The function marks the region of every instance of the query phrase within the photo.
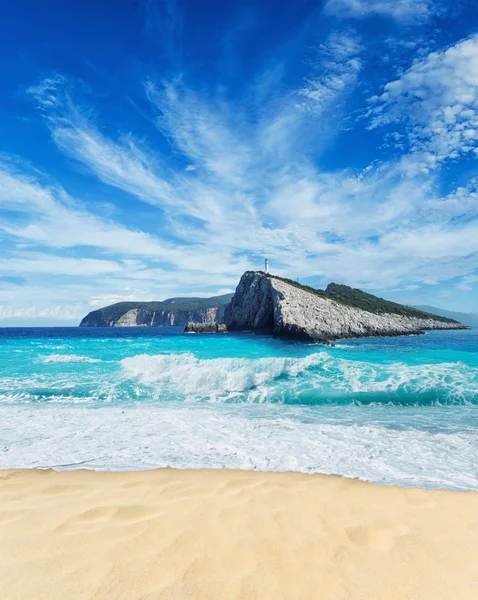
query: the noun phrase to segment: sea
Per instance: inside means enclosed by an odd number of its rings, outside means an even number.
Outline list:
[[[170,467],[184,469],[216,468],[334,474],[381,484],[459,490],[478,490],[478,329],[428,332],[424,335],[406,337],[350,339],[331,346],[290,342],[250,333],[230,334],[184,334],[181,328],[0,328],[0,468],[132,470]]]

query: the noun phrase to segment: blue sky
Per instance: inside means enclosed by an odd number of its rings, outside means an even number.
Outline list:
[[[88,311],[122,299],[148,300],[180,295],[207,295],[232,291],[244,269],[261,268],[267,255],[272,271],[319,287],[336,280],[402,302],[478,312],[478,10],[473,1],[409,0],[315,0],[232,2],[181,0],[85,0],[79,3],[56,0],[20,0],[4,5],[0,31],[2,93],[0,97],[0,324],[75,323]]]

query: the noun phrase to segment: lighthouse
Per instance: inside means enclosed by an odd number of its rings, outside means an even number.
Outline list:
[[[266,274],[270,273],[269,272],[269,263],[267,257],[265,260],[265,269],[264,269]]]

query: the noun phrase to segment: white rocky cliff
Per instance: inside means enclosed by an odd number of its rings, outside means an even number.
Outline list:
[[[331,293],[309,290],[303,286],[274,277],[261,272],[247,272],[242,277],[231,302],[226,309],[224,320],[229,331],[248,330],[268,332],[281,337],[325,342],[349,337],[388,336],[422,333],[426,329],[461,329],[466,327],[457,322],[391,303],[350,288],[351,291],[376,301],[377,311],[364,310],[355,306],[347,306],[347,300],[335,301]],[[406,314],[398,314],[394,312],[395,307],[399,307]],[[382,312],[388,309],[393,312]]]
[[[224,314],[224,307],[212,307],[214,308],[201,309],[190,311],[151,311],[138,308],[133,309],[125,313],[112,325],[116,327],[141,326],[184,326],[191,321],[193,322],[205,324],[209,323],[222,322]]]
[[[173,298],[164,301],[144,302],[121,302],[90,312],[80,323],[80,327],[135,327],[184,326],[190,322],[203,324],[212,323],[222,323],[224,318],[224,311],[233,294],[225,294],[225,295],[208,298],[195,298],[191,297]]]

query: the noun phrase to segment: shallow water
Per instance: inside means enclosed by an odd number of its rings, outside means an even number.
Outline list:
[[[331,347],[287,342],[251,334],[194,335],[175,328],[82,329],[0,329],[0,468],[29,467],[132,469],[170,466],[182,468],[218,467],[259,470],[334,473],[380,483],[456,489],[478,489],[478,330],[430,332],[423,336],[348,340]]]

